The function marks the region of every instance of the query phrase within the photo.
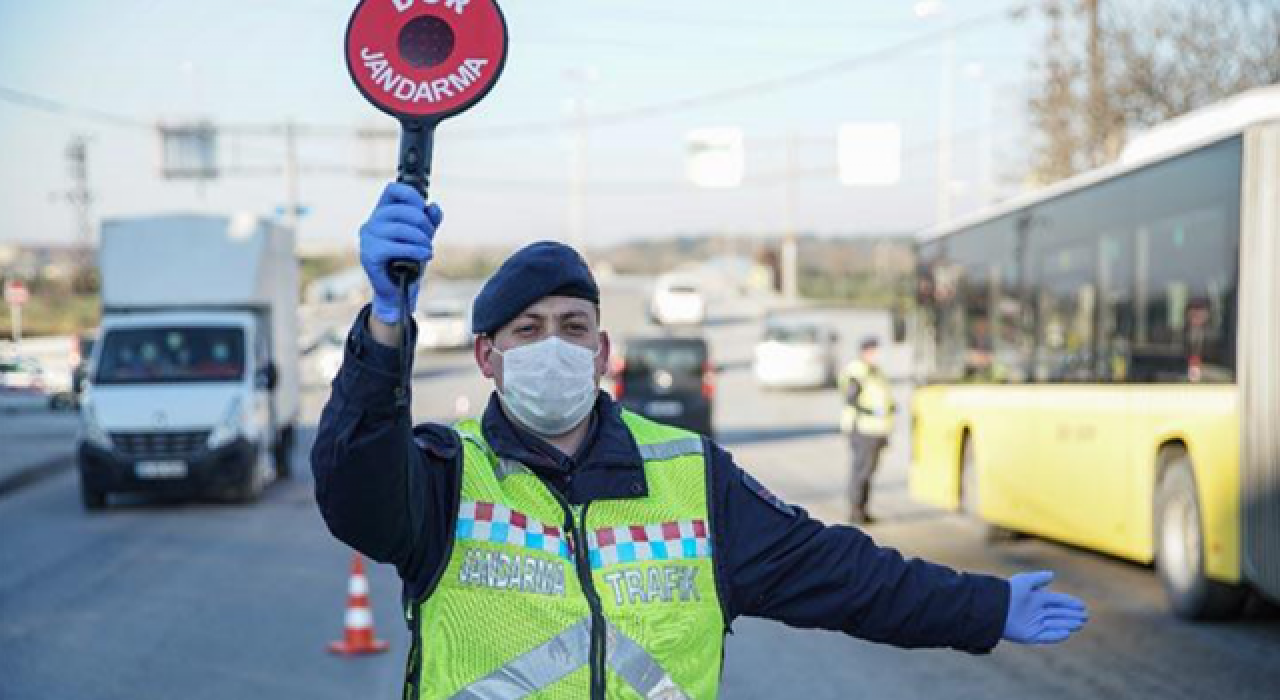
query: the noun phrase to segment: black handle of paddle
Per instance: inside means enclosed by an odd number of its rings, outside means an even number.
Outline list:
[[[397,182],[409,185],[417,190],[426,201],[429,189],[434,145],[435,122],[402,121],[402,134],[399,157]],[[391,262],[389,266],[391,277],[396,280],[406,278],[412,283],[421,277],[423,270],[419,263],[412,260],[398,259]]]
[[[429,189],[436,122],[402,121],[402,133],[397,181],[415,188],[426,201]],[[398,283],[401,299],[401,339],[399,351],[401,366],[400,386],[395,390],[396,405],[407,410],[410,404],[411,377],[413,353],[410,318],[414,310],[410,308],[409,287],[422,276],[423,266],[415,260],[397,259],[389,263],[390,277]]]

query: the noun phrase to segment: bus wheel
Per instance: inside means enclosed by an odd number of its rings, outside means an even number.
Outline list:
[[[1225,584],[1207,578],[1204,569],[1204,538],[1191,461],[1185,453],[1176,454],[1165,470],[1157,487],[1154,520],[1157,570],[1174,611],[1179,616],[1194,620],[1220,620],[1236,616],[1244,605],[1247,591],[1244,587]]]
[[[1007,529],[986,522],[982,519],[979,499],[978,476],[976,457],[972,436],[966,433],[962,446],[961,453],[960,505],[962,512],[981,527],[983,538],[987,542],[992,543],[1009,542],[1017,539],[1017,533]]]

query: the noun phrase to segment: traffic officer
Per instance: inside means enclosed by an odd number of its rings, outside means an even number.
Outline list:
[[[319,507],[333,535],[377,561],[394,564],[403,580],[407,617],[412,634],[405,698],[518,698],[537,693],[555,698],[714,698],[718,691],[724,635],[739,615],[766,617],[799,627],[824,628],[903,647],[947,647],[984,654],[1002,639],[1029,644],[1061,643],[1086,622],[1085,605],[1068,595],[1048,591],[1051,572],[1020,574],[1009,580],[959,572],[879,547],[857,528],[824,525],[770,493],[711,440],[628,413],[597,387],[610,355],[610,336],[600,329],[600,292],[581,256],[560,243],[538,243],[516,252],[485,284],[473,308],[474,361],[496,388],[483,416],[451,425],[412,424],[410,413],[396,398],[402,371],[395,346],[404,322],[387,262],[407,258],[428,263],[442,214],[408,187],[392,184],[361,231],[361,260],[374,289],[374,301],[356,320],[311,453]]]
[[[841,420],[842,430],[851,435],[852,466],[849,493],[851,521],[858,524],[869,524],[873,522],[867,511],[873,477],[883,451],[887,447],[892,430],[895,408],[890,385],[879,365],[879,341],[872,336],[862,341],[858,358],[850,362],[840,376],[840,387],[845,403]]]

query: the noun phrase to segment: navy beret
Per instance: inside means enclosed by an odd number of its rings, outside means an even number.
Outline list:
[[[509,257],[485,284],[474,302],[472,317],[472,332],[478,335],[495,333],[530,306],[545,297],[554,295],[580,298],[598,304],[600,299],[599,289],[584,259],[573,249],[561,243],[544,241],[527,246]]]

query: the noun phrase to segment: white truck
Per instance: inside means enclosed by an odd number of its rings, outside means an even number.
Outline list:
[[[90,361],[90,376],[81,409],[83,427],[78,452],[82,499],[87,510],[103,509],[111,492],[175,492],[212,495],[253,502],[274,479],[288,477],[299,406],[298,347],[298,269],[293,231],[254,216],[171,215],[105,221],[102,228],[100,255],[103,313],[100,334]]]

